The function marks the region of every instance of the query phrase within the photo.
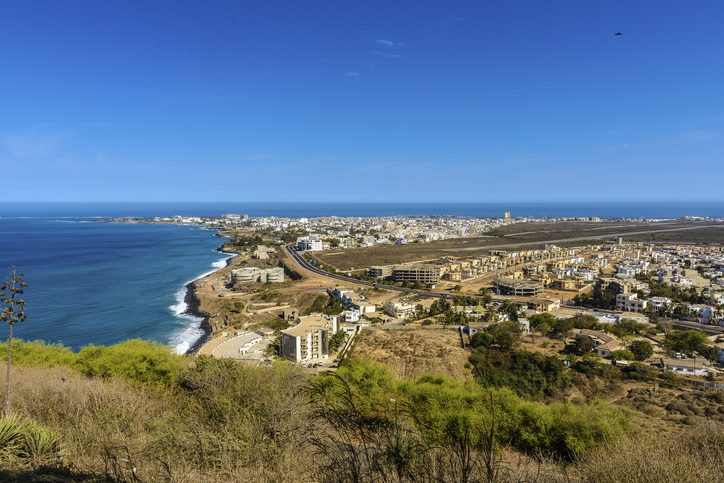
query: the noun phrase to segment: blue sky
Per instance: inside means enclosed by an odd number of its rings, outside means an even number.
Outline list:
[[[507,1],[503,2],[351,1],[117,2],[40,2],[24,0],[4,2],[0,17],[0,200],[55,201],[511,201],[550,200],[722,200],[724,158],[724,1]]]

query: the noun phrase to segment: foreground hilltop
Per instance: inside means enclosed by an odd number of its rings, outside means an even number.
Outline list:
[[[665,424],[631,407],[595,401],[572,403],[522,396],[507,387],[481,384],[478,379],[465,382],[441,376],[423,376],[413,380],[401,380],[384,365],[353,357],[333,373],[310,376],[293,366],[249,367],[235,361],[175,355],[162,346],[137,340],[108,347],[89,346],[75,353],[63,347],[19,342],[15,351],[13,406],[15,419],[4,421],[2,435],[14,424],[18,440],[35,443],[16,445],[3,440],[1,479],[5,481],[323,481],[433,480],[450,481],[720,481],[724,476],[724,429],[721,423],[692,419],[689,426]],[[722,399],[712,394],[711,405],[722,412]]]

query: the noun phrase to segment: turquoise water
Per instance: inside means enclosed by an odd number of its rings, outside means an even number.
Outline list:
[[[203,334],[198,318],[184,314],[185,284],[223,264],[226,256],[214,250],[224,242],[211,231],[182,226],[98,223],[56,218],[5,218],[0,218],[0,275],[4,278],[13,264],[25,273],[28,284],[25,295],[28,315],[28,320],[15,326],[14,333],[25,340],[40,339],[50,342],[59,342],[75,348],[88,344],[109,344],[136,337],[169,344],[179,352],[184,352]],[[0,326],[0,337],[4,338],[7,329]]]

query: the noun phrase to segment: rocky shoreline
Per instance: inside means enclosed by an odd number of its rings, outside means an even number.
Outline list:
[[[193,316],[198,317],[202,319],[200,327],[203,331],[203,335],[187,350],[186,354],[195,354],[210,339],[213,334],[213,330],[209,320],[212,314],[201,309],[202,301],[200,297],[197,284],[203,280],[212,277],[224,268],[229,266],[234,258],[240,254],[224,250],[225,244],[220,246],[215,250],[220,253],[233,255],[225,260],[225,266],[221,267],[201,278],[194,280],[186,285],[186,293],[184,297],[184,301],[187,307],[184,313]],[[219,232],[216,236],[223,237]]]

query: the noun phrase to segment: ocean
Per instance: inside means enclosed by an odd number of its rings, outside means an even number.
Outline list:
[[[39,339],[76,348],[89,344],[110,344],[135,337],[169,344],[178,352],[184,352],[203,335],[200,325],[201,319],[185,314],[185,284],[223,265],[227,256],[215,250],[224,242],[214,232],[185,226],[134,224],[96,223],[91,220],[95,217],[194,215],[198,216],[243,213],[253,216],[309,217],[334,215],[345,216],[438,215],[497,217],[510,210],[514,216],[574,216],[674,218],[687,215],[696,216],[724,217],[724,202],[703,203],[401,203],[62,203],[0,203],[0,276],[6,276],[12,264],[25,274],[30,285],[26,290],[28,320],[15,326],[15,335],[27,340]],[[0,326],[0,339],[4,336]]]
[[[724,200],[704,202],[549,202],[429,203],[393,203],[309,202],[291,203],[273,202],[263,203],[259,202],[197,203],[188,202],[164,203],[0,203],[0,216],[107,217],[137,216],[142,217],[183,215],[194,216],[210,216],[228,213],[245,213],[251,216],[302,217],[329,216],[446,215],[480,217],[500,217],[508,210],[513,216],[558,217],[573,217],[596,216],[604,218],[634,218],[638,217],[657,218],[672,218],[688,216],[724,217]]]
[[[179,353],[185,352],[203,335],[200,318],[185,314],[185,284],[224,265],[227,255],[215,251],[224,241],[213,232],[184,226],[133,224],[99,223],[67,218],[4,218],[0,220],[0,277],[5,278],[14,264],[23,273],[29,286],[24,290],[28,319],[14,327],[14,335],[26,340],[40,339],[53,343],[61,343],[76,349],[87,344],[111,344],[131,338],[154,340],[171,346]],[[0,326],[0,338],[6,337],[2,331],[7,329]]]

